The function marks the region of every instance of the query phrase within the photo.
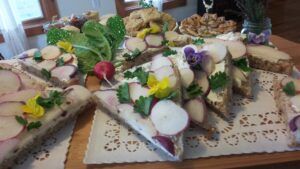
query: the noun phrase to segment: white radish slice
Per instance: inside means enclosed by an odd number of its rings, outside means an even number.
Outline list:
[[[158,48],[162,47],[164,39],[162,35],[152,34],[150,34],[145,37],[146,44],[147,42],[148,47],[153,48]]]
[[[93,93],[99,98],[99,99],[101,103],[102,103],[105,108],[106,108],[111,112],[117,112],[117,105],[121,104],[120,103],[117,96],[117,92],[118,91],[109,89],[107,90],[101,90]]]
[[[47,46],[42,49],[41,50],[41,54],[43,59],[46,60],[53,60],[57,58],[61,55],[61,52],[59,47],[51,45],[50,45],[48,46]]]
[[[214,61],[211,56],[208,56],[204,57],[201,63],[201,68],[208,74],[206,75],[210,75],[213,71],[214,72],[216,65]]]
[[[243,57],[244,56],[245,56],[247,50],[245,45],[240,41],[224,41],[224,45],[228,48],[229,51],[232,56],[232,59],[238,59]]]
[[[4,141],[11,138],[16,137],[24,128],[24,126],[20,124],[16,121],[15,116],[0,116],[0,141]]]
[[[179,69],[179,71],[181,79],[181,84],[186,88],[187,88],[191,85],[195,78],[194,73],[190,68],[185,68],[183,69]]]
[[[299,113],[300,113],[300,95],[295,95],[297,96],[294,96],[290,99],[291,103],[291,105],[294,110],[295,111]]]
[[[243,82],[247,81],[245,74],[238,68],[234,66],[232,66],[232,70],[233,82],[235,86],[241,86],[241,82]]]
[[[154,71],[154,72],[156,79],[160,81],[166,77],[168,77],[174,75],[174,73],[175,73],[173,68],[170,66],[165,66],[163,67],[162,67]]]
[[[258,58],[274,62],[277,62],[279,60],[290,60],[291,58],[287,53],[274,49],[274,48],[263,45],[247,45],[247,53],[252,56],[258,57]]]
[[[166,31],[164,35],[166,39],[166,40],[171,41],[173,41],[177,39],[179,35],[177,32],[171,31],[167,31],[167,33]]]
[[[36,52],[40,50],[37,48],[32,48],[34,49],[30,49],[24,52],[25,53],[26,53],[28,57],[33,57],[35,53]]]
[[[300,80],[298,79],[293,78],[289,77],[287,77],[283,79],[282,78],[281,85],[283,88],[287,83],[292,82],[294,83],[296,92],[299,93],[300,93]]]
[[[52,70],[51,72],[51,76],[54,77],[55,77],[61,80],[69,80],[76,74],[77,70],[77,68],[75,66],[71,65],[66,65],[58,67],[57,67]]]
[[[40,91],[33,89],[26,89],[28,90],[23,90],[7,94],[1,97],[0,98],[0,102],[16,101],[21,102],[25,102],[31,98],[32,98],[37,95]]]
[[[16,102],[10,101],[12,102],[4,102],[0,103],[0,116],[14,116],[18,115],[18,116],[22,115],[23,111],[22,110],[22,106],[23,108],[24,104],[20,102]]]
[[[146,50],[147,49],[147,45],[145,41],[142,39],[138,38],[134,37],[136,38],[130,38],[125,41],[125,45],[128,50],[132,52],[133,51],[136,49],[137,49],[142,52]]]
[[[208,94],[209,90],[210,90],[209,83],[207,76],[207,74],[205,72],[197,71],[195,73],[195,78],[197,83],[201,88],[203,92],[204,95]]]
[[[206,122],[207,118],[207,111],[205,103],[202,99],[199,98],[190,100],[186,103],[185,102],[184,108],[189,114],[192,121],[198,124],[201,124]]]
[[[56,61],[52,60],[45,60],[43,61],[39,63],[38,62],[39,67],[40,67],[49,71],[56,67]]]
[[[18,91],[21,87],[21,82],[20,78],[16,73],[6,70],[0,70],[0,80],[1,78],[0,87],[0,96],[5,93]]]
[[[137,83],[130,83],[129,86],[129,92],[131,100],[134,102],[139,99],[140,95],[141,96],[147,97],[148,95],[148,93],[149,89],[142,86],[141,84]]]
[[[68,63],[72,61],[74,56],[74,55],[69,53],[65,53],[60,56],[58,57],[63,59],[62,60],[65,62],[63,63]]]
[[[154,71],[162,67],[167,66],[171,66],[173,65],[170,59],[166,57],[157,57],[156,59],[152,60],[151,65],[151,71]]]
[[[157,103],[156,103],[152,109],[151,113],[150,118],[158,132],[164,135],[173,136],[178,134],[184,131],[187,127],[189,123],[189,116],[187,112],[182,108],[174,103],[173,101],[169,100],[162,100]]]
[[[13,139],[10,139],[0,142],[0,159],[4,159],[5,155],[6,157],[8,153],[11,152],[12,149],[19,143],[19,139],[15,138],[11,138]]]
[[[205,45],[203,48],[204,51],[205,49],[208,53],[208,55],[212,57],[215,63],[218,63],[222,61],[225,57],[227,53],[227,49],[226,48],[223,44],[219,43],[213,43],[211,44]]]
[[[172,155],[174,156],[175,154],[175,148],[174,144],[170,138],[163,136],[154,136],[153,139],[158,141],[163,147],[163,148],[167,150],[167,152],[168,152]]]

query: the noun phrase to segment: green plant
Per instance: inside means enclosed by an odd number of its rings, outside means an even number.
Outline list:
[[[267,0],[235,0],[237,7],[241,10],[241,14],[245,17],[244,18],[252,22],[261,22],[265,19],[266,15],[267,5]]]

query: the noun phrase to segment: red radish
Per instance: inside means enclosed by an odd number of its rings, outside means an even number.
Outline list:
[[[298,79],[297,79],[290,77],[285,77],[287,78],[283,78],[281,82],[282,89],[287,83],[292,82],[294,83],[296,92],[299,94],[300,94],[300,80]]]
[[[132,52],[133,51],[137,49],[141,52],[145,51],[147,49],[147,45],[145,41],[142,39],[134,37],[135,38],[130,38],[125,41],[125,45],[128,50]]]
[[[276,62],[279,60],[290,60],[291,58],[287,53],[280,51],[268,46],[262,45],[247,45],[247,53],[252,56],[266,60],[268,60]]]
[[[60,48],[56,46],[50,45],[48,46],[47,46],[42,49],[41,50],[41,54],[43,59],[46,60],[53,60],[59,57],[61,54]]]
[[[214,61],[211,56],[208,56],[204,57],[201,64],[201,68],[208,74],[206,75],[210,75],[213,71],[214,72],[216,65]]]
[[[165,66],[163,67],[162,67],[154,71],[154,74],[157,80],[161,81],[163,78],[171,76],[175,74],[174,69],[170,66]]]
[[[199,71],[195,71],[195,78],[197,83],[201,88],[203,92],[204,95],[207,95],[208,94],[210,89],[209,84],[208,78],[205,72]]]
[[[184,108],[189,114],[192,121],[198,124],[202,124],[206,122],[207,120],[207,111],[205,103],[202,99],[199,98],[190,100],[186,103],[185,102]]]
[[[162,67],[167,66],[172,66],[173,64],[171,60],[169,58],[165,57],[156,57],[156,59],[152,60],[151,65],[151,71],[154,71]]]
[[[204,45],[203,50],[207,51],[208,55],[212,57],[215,63],[219,63],[220,62],[224,59],[227,54],[227,50],[225,46],[223,44],[219,43],[211,43],[213,44]]]
[[[16,121],[15,116],[0,116],[0,141],[4,141],[11,138],[16,137],[22,130],[23,132],[24,126],[17,122],[17,119]]]
[[[23,90],[7,94],[1,97],[0,98],[0,104],[1,102],[16,101],[21,102],[25,102],[29,99],[32,98],[37,95],[40,91],[33,89],[26,89],[28,90]]]
[[[187,127],[189,123],[189,116],[187,112],[182,108],[174,103],[173,101],[169,100],[160,100],[152,109],[150,117],[157,131],[164,135],[173,136],[178,134],[184,131]]]
[[[51,77],[55,77],[61,80],[69,80],[76,75],[77,71],[77,68],[75,66],[71,65],[63,65],[65,66],[60,66],[55,68],[52,70],[51,71]]]
[[[56,67],[56,61],[52,60],[45,60],[43,61],[38,63],[38,66],[49,71]]]
[[[14,116],[18,115],[18,116],[22,115],[23,111],[22,110],[23,105],[24,107],[24,103],[20,102],[17,102],[11,101],[9,102],[4,102],[0,103],[0,116]]]
[[[246,46],[240,41],[224,41],[224,44],[227,48],[232,56],[232,59],[239,59],[246,55],[246,50],[247,52]]]
[[[161,35],[154,34],[150,34],[145,37],[146,44],[147,42],[148,47],[153,48],[159,48],[163,46],[163,44],[162,44],[164,40],[163,36]]]
[[[189,68],[185,68],[183,69],[179,69],[179,71],[181,79],[181,84],[186,88],[187,88],[191,85],[194,80],[195,76],[194,77],[194,72]]]
[[[291,100],[291,105],[294,110],[295,111],[299,113],[300,113],[300,95],[296,95],[296,96],[291,97],[290,102]]]
[[[290,119],[289,126],[290,130],[293,132],[297,131],[300,126],[300,115],[295,116],[291,121]]]
[[[74,55],[69,53],[65,53],[61,55],[60,54],[59,59],[62,58],[62,60],[65,62],[63,63],[68,63],[72,62],[72,61],[74,57]]]
[[[142,86],[141,84],[137,83],[130,83],[129,86],[129,91],[130,97],[132,100],[134,102],[139,99],[140,95],[141,96],[147,97],[148,95],[148,93],[149,89]]]
[[[15,147],[16,147],[19,142],[19,139],[15,138],[11,138],[13,139],[10,139],[0,142],[0,158],[1,160],[4,159],[5,156]]]
[[[109,109],[110,112],[117,112],[117,107],[120,103],[117,96],[117,92],[118,91],[109,89],[107,90],[100,90],[93,93],[99,98],[101,103],[102,103],[105,108]]]
[[[156,136],[152,137],[153,139],[158,141],[171,155],[175,156],[175,148],[174,144],[170,138],[163,136]]]
[[[110,86],[114,86],[110,83],[109,79],[112,79],[115,73],[115,68],[113,64],[111,62],[107,61],[100,61],[102,62],[99,62],[95,65],[94,70],[94,74],[99,78],[97,79],[102,80],[104,79]]]
[[[2,79],[0,85],[0,96],[5,93],[13,92],[18,91],[21,87],[21,81],[19,76],[15,73],[11,71],[7,70],[0,70],[0,79]]]

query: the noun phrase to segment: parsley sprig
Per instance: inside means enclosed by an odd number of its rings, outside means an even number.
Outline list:
[[[39,121],[36,121],[28,123],[28,121],[24,118],[20,116],[15,116],[16,121],[20,124],[26,127],[28,131],[32,130],[33,129],[37,129],[41,127],[42,125],[43,124]]]
[[[33,58],[36,62],[40,62],[43,61],[42,55],[40,51],[36,51],[34,54]]]
[[[139,81],[143,86],[147,84],[148,76],[149,76],[149,72],[144,71],[142,67],[140,67],[135,70],[136,71],[130,72],[132,71],[127,71],[124,73],[124,77],[128,79],[131,79],[137,77]]]
[[[233,65],[237,67],[243,71],[246,72],[250,72],[254,70],[250,67],[249,66],[247,61],[246,58],[243,58],[235,61],[233,61]]]
[[[189,97],[191,98],[195,98],[203,94],[202,87],[197,84],[198,83],[193,82],[186,90]]]
[[[138,100],[135,101],[134,108],[135,112],[137,112],[141,114],[143,116],[148,116],[150,115],[150,111],[153,99],[153,97],[151,96],[146,97],[142,96],[140,96]]]
[[[39,105],[47,109],[49,109],[55,106],[56,105],[60,106],[63,102],[63,93],[56,91],[50,91],[49,96],[47,97],[38,97],[37,102]]]
[[[218,89],[223,88],[225,87],[229,79],[229,77],[225,74],[227,73],[223,72],[220,71],[215,74],[209,77],[209,82],[210,88],[214,91]]]
[[[199,38],[195,39],[193,39],[192,42],[192,44],[197,45],[201,45],[205,43],[204,40],[205,39]]]
[[[131,102],[130,97],[129,91],[129,87],[128,83],[123,83],[125,84],[120,85],[117,90],[117,96],[120,103],[129,103]]]
[[[135,59],[136,58],[141,55],[141,51],[140,50],[136,48],[135,50],[130,53],[125,53],[123,56],[126,61],[131,61]]]
[[[177,51],[175,50],[167,49],[163,52],[163,56],[167,57],[168,56],[177,54]]]
[[[283,87],[283,91],[289,96],[295,96],[296,95],[296,91],[294,82],[292,81],[290,82],[289,82]]]
[[[56,60],[56,65],[59,66],[63,66],[65,63],[62,57]]]
[[[41,71],[42,76],[47,80],[50,80],[51,78],[51,72],[50,72],[47,70],[43,68]]]
[[[168,31],[169,29],[168,30],[169,25],[168,22],[164,22],[163,26],[162,27],[162,32],[164,33]]]

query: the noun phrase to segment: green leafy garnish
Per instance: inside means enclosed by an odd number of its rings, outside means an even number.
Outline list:
[[[115,39],[116,40],[115,44],[118,45],[122,42],[126,34],[126,30],[124,22],[122,18],[123,17],[117,16],[113,16],[115,17],[110,17],[107,22],[107,24],[106,24],[109,29],[113,32],[114,36],[116,36]]]
[[[33,129],[37,129],[41,127],[42,125],[43,124],[39,121],[35,121],[37,122],[32,122],[28,124],[27,129],[29,131]]]
[[[168,40],[163,40],[162,43],[163,46],[167,46],[169,42]]]
[[[290,82],[289,82],[283,87],[283,91],[289,96],[295,96],[296,95],[296,91],[294,82],[292,81]]]
[[[161,99],[169,100],[173,100],[172,99],[178,96],[178,92],[177,91],[173,91],[166,97]]]
[[[64,58],[60,58],[56,60],[56,65],[59,66],[63,66],[65,63],[63,59]]]
[[[63,93],[56,91],[50,91],[49,96],[44,98],[45,97],[38,97],[37,102],[39,105],[47,109],[53,108],[55,104],[56,105],[60,106],[63,102]]]
[[[140,50],[136,48],[133,52],[132,51],[130,55],[130,53],[126,53],[122,56],[124,57],[126,61],[131,61],[135,59],[136,58],[141,55],[141,51]]]
[[[131,102],[130,97],[129,91],[129,87],[128,83],[124,83],[124,84],[119,86],[117,90],[117,96],[120,103],[129,103]]]
[[[214,90],[215,90],[225,87],[229,79],[229,77],[227,76],[225,72],[222,72],[220,71],[215,74],[209,77],[209,84],[211,89]]]
[[[150,110],[153,98],[152,96],[144,97],[145,96],[140,96],[138,100],[136,100],[134,106],[134,110],[144,116],[149,116],[150,114]]]
[[[204,40],[205,39],[199,38],[195,39],[193,39],[192,42],[192,44],[197,45],[201,45],[205,43]]]
[[[51,72],[50,72],[47,70],[43,68],[41,71],[42,76],[47,80],[50,80],[51,76]]]
[[[168,22],[164,22],[162,29],[163,34],[164,33],[168,31],[169,29],[168,30],[169,25]]]
[[[148,4],[147,2],[144,1],[146,0],[140,0],[139,2],[139,6],[141,6],[143,8],[148,8],[155,7],[153,5],[153,1],[151,0],[149,0]]]
[[[139,81],[143,86],[147,84],[148,76],[149,76],[149,72],[144,71],[142,67],[140,67],[135,70],[136,71],[130,72],[132,71],[127,71],[124,73],[124,77],[128,79],[131,79],[137,77]]]
[[[43,59],[40,51],[36,51],[34,54],[33,58],[36,62],[40,62],[44,60]]]
[[[203,94],[202,87],[201,87],[196,83],[195,82],[193,83],[186,89],[187,93],[190,98],[194,98],[199,96]]]
[[[177,51],[175,50],[168,49],[163,52],[163,56],[167,57],[168,56],[177,54]]]
[[[254,70],[250,67],[249,66],[247,61],[246,58],[243,58],[235,61],[233,61],[233,65],[237,67],[243,71],[246,72],[250,72]]]
[[[22,117],[20,116],[15,116],[16,121],[20,124],[24,126],[26,126],[28,123],[28,121]]]

